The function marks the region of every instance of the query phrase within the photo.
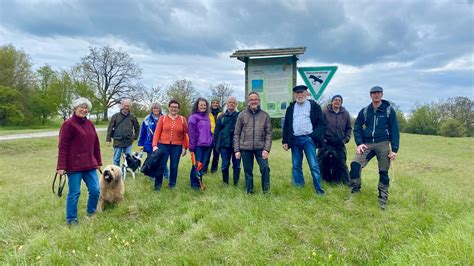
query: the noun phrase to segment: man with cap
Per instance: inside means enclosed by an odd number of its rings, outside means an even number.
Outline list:
[[[358,115],[354,127],[354,136],[357,147],[355,156],[351,163],[351,167],[350,174],[352,193],[356,193],[360,192],[361,186],[361,169],[365,167],[371,158],[377,157],[379,171],[378,196],[380,208],[385,209],[389,194],[389,177],[388,172],[391,160],[395,160],[398,152],[400,135],[399,130],[399,126],[395,110],[388,101],[382,100],[383,94],[383,89],[379,86],[375,86],[370,89],[371,104],[361,110]]]
[[[342,182],[345,184],[349,185],[349,179],[348,168],[346,162],[346,149],[345,144],[349,142],[352,132],[351,117],[348,111],[342,106],[343,100],[342,95],[336,95],[332,97],[331,103],[323,110],[323,116],[326,127],[324,137],[325,144],[323,148],[319,150],[318,157],[320,163],[323,180],[330,182]]]
[[[302,168],[303,152],[305,154],[311,173],[315,190],[318,195],[324,195],[324,191],[321,185],[320,171],[316,154],[316,147],[322,145],[322,139],[325,129],[321,108],[315,101],[306,99],[308,96],[307,87],[303,85],[299,85],[293,88],[295,101],[291,103],[286,111],[283,129],[283,135],[282,144],[285,151],[291,148],[292,160],[292,185],[299,187],[303,187],[305,183]]]

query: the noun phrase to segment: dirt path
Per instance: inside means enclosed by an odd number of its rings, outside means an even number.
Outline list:
[[[57,131],[44,132],[32,133],[18,134],[6,135],[0,136],[0,141],[14,140],[21,139],[39,138],[44,137],[49,137],[58,136],[59,134],[59,130]],[[106,128],[96,128],[96,130],[97,132],[106,131]]]

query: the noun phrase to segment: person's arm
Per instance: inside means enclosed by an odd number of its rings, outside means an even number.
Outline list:
[[[325,130],[326,124],[325,126],[325,121],[324,121],[321,107],[317,104],[315,103],[314,105],[315,121],[312,121],[313,125],[313,133],[314,139],[320,143],[320,145],[323,141]],[[319,143],[315,143],[316,145]]]
[[[289,108],[287,108],[285,115],[283,128],[282,133],[282,144],[284,149],[287,150],[288,150],[289,139],[291,130],[290,129],[290,120],[289,118],[290,114],[290,110],[291,104]]]
[[[134,116],[132,122],[133,120],[134,134],[134,140],[137,140],[139,136],[140,129],[140,125],[139,124],[136,116]]]
[[[272,142],[272,129],[270,116],[267,114],[265,114],[265,121],[264,125],[265,139],[264,150],[268,153],[270,153]]]
[[[72,128],[68,122],[64,122],[60,129],[58,145],[58,152],[57,165],[56,170],[57,168],[58,173],[63,174],[66,169],[67,165],[68,154],[71,140],[74,135],[72,131],[73,131]]]
[[[182,117],[183,127],[183,139],[182,152],[182,156],[185,156],[186,154],[186,150],[190,148],[188,131],[188,124],[186,120],[186,118]]]
[[[353,131],[354,135],[354,139],[357,146],[363,144],[362,132],[362,128],[365,122],[364,121],[363,108],[359,113],[357,117],[354,125],[354,129]]]
[[[94,157],[95,157],[98,164],[98,167],[101,167],[102,165],[101,152],[100,148],[100,144],[98,136],[95,128],[93,124],[91,123],[94,135],[95,140],[94,145]]]
[[[352,132],[351,116],[350,116],[349,112],[345,111],[347,112],[347,116],[345,130],[345,135],[343,141],[344,143],[348,143],[350,140]]]
[[[189,144],[189,148],[191,152],[194,152],[197,144],[197,141],[199,132],[197,132],[197,122],[194,116],[192,114],[189,118],[188,125]]]
[[[140,130],[140,135],[137,146],[143,147],[148,134],[147,129],[148,131],[148,126],[146,125],[146,121],[143,121],[142,123],[141,132]]]
[[[152,144],[153,151],[157,149],[158,144],[161,137],[161,134],[163,129],[164,117],[166,116],[160,116],[160,117],[157,123],[154,134]]]
[[[400,133],[398,119],[396,113],[396,112],[392,107],[389,122],[389,129],[391,140],[391,146],[392,152],[397,153],[399,149],[400,137]]]
[[[362,128],[365,122],[365,118],[363,112],[364,114],[364,109],[362,109],[359,113],[355,122],[354,129],[354,138],[357,146],[356,151],[357,154],[362,154],[367,148],[367,147],[363,142],[362,132]]]
[[[213,141],[213,145],[214,149],[218,148],[217,145],[218,142],[219,144],[220,132],[223,126],[222,123],[222,116],[219,116],[217,119],[217,120],[213,136],[214,137]]]
[[[116,122],[116,117],[118,116],[114,115],[113,115],[108,126],[107,131],[106,139],[106,143],[110,143],[111,141],[111,137],[112,131],[115,126]]]

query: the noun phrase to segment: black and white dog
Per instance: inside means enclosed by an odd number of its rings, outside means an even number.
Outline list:
[[[131,155],[125,153],[123,154],[124,160],[122,167],[123,176],[122,176],[124,181],[125,180],[127,175],[127,172],[130,172],[134,180],[135,178],[135,173],[139,171],[140,171],[141,163],[141,159],[143,155],[143,151],[140,151],[140,153],[135,152]]]

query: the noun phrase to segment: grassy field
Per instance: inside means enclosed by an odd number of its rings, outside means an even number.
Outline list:
[[[173,190],[163,189],[158,193],[153,192],[150,180],[140,174],[136,180],[127,179],[124,203],[91,218],[85,216],[87,193],[84,183],[79,205],[79,226],[68,228],[65,223],[65,196],[58,198],[50,190],[56,162],[57,138],[51,138],[0,142],[0,264],[195,264],[431,264],[474,264],[474,218],[473,189],[474,155],[472,138],[452,139],[440,137],[402,134],[400,155],[395,164],[390,200],[387,210],[381,212],[377,203],[377,179],[376,161],[363,170],[362,193],[352,197],[345,186],[324,186],[328,195],[317,198],[312,187],[308,170],[305,163],[306,188],[294,189],[290,183],[291,170],[290,153],[282,150],[279,141],[275,141],[270,157],[271,177],[271,194],[262,195],[259,176],[256,172],[256,194],[248,196],[244,193],[243,174],[238,188],[223,186],[219,174],[204,177],[208,188],[204,193],[191,191],[189,184],[190,155],[181,160],[177,187]],[[101,146],[104,162],[111,162],[112,148]],[[354,143],[349,146],[349,158],[353,157]],[[104,141],[104,133],[99,137]]]

